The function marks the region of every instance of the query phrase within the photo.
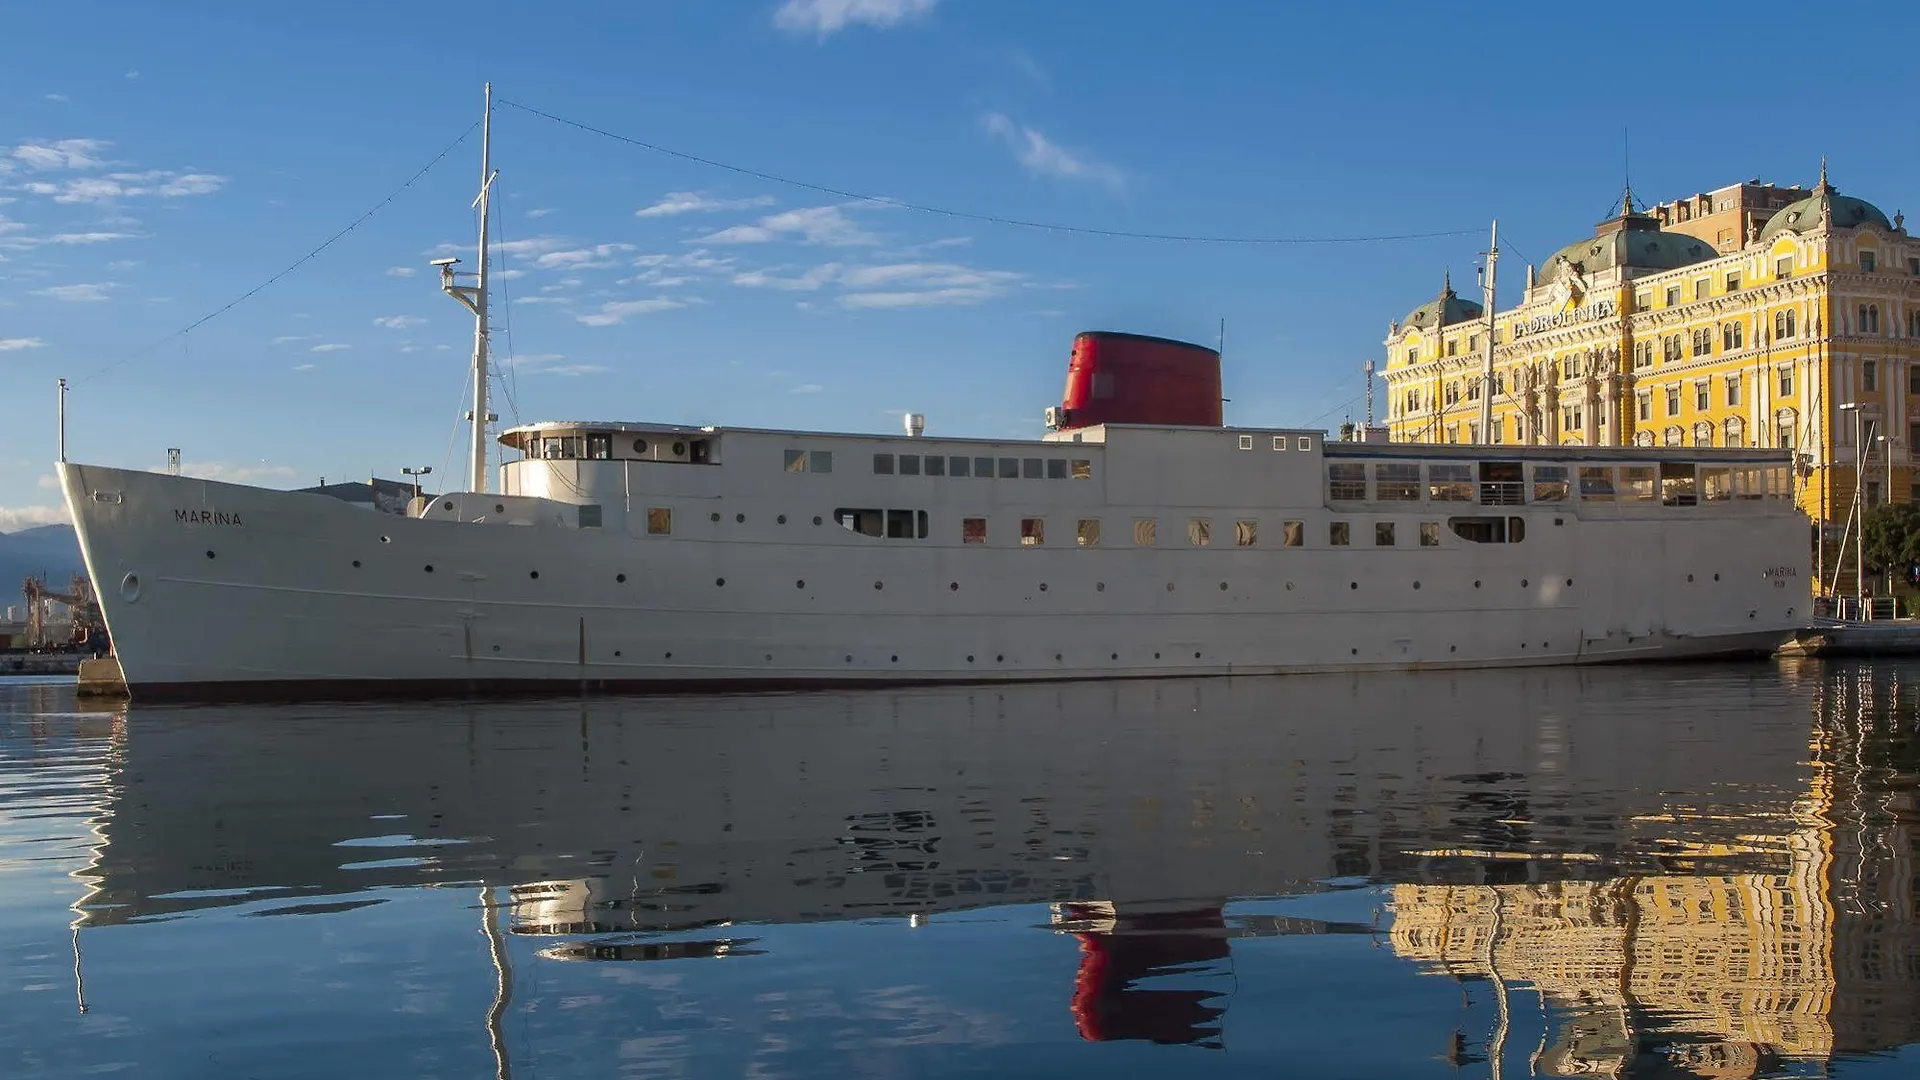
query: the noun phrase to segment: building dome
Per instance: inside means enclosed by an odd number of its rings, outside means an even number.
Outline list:
[[[1854,228],[1864,225],[1872,225],[1890,232],[1895,230],[1888,218],[1879,208],[1861,199],[1843,195],[1826,182],[1823,167],[1822,180],[1813,195],[1785,206],[1770,219],[1759,234],[1759,241],[1765,242],[1784,232],[1801,233],[1818,226],[1825,208],[1831,211],[1832,226],[1839,228]]]
[[[1449,275],[1440,297],[1419,306],[1409,313],[1401,322],[1402,327],[1412,329],[1429,329],[1482,319],[1484,315],[1483,305],[1460,298],[1451,288]]]
[[[1535,280],[1537,285],[1550,284],[1562,278],[1568,266],[1585,276],[1616,267],[1658,271],[1674,269],[1713,258],[1718,254],[1710,243],[1682,233],[1665,231],[1653,226],[1652,219],[1638,216],[1641,220],[1630,219],[1626,227],[1570,244],[1556,251],[1538,271]]]

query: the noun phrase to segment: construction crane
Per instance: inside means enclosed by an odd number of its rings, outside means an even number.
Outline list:
[[[104,649],[106,644],[105,626],[92,585],[86,577],[75,574],[64,592],[50,588],[43,577],[28,576],[24,581],[23,594],[27,609],[27,648],[31,650],[56,649],[84,650],[90,647]],[[65,642],[48,641],[48,605],[51,601],[66,604],[70,612],[70,629]]]

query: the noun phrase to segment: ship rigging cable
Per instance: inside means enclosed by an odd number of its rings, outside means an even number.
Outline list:
[[[1477,228],[1400,234],[1332,237],[1244,237],[1154,233],[1030,221],[987,214],[916,204],[888,197],[868,195],[781,176],[672,149],[563,117],[502,97],[495,104],[511,107],[565,126],[675,158],[779,184],[783,184],[834,196],[937,216],[1030,229],[1113,238],[1211,244],[1253,245],[1298,245],[1385,242],[1439,238],[1477,234]]]
[[[286,267],[244,293],[186,326],[165,336],[75,380],[75,384],[87,382],[153,350],[178,337],[182,337],[233,308],[274,284],[316,257],[371,218],[406,191],[442,161],[481,125],[476,120],[432,159],[376,204],[339,231]]]

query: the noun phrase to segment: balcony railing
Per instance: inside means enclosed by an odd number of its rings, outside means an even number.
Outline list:
[[[1525,503],[1524,483],[1518,482],[1481,482],[1480,487],[1480,502],[1484,505],[1494,505],[1498,506],[1521,505]]]

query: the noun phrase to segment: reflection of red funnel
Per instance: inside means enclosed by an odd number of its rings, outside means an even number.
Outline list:
[[[1061,904],[1061,921],[1094,920],[1105,925],[1097,931],[1077,931],[1081,956],[1071,1008],[1081,1037],[1089,1041],[1135,1039],[1164,1044],[1218,1044],[1218,1022],[1225,1009],[1205,1003],[1219,994],[1197,989],[1159,989],[1134,986],[1137,981],[1155,976],[1214,969],[1211,974],[1226,974],[1223,962],[1231,955],[1221,906],[1194,909],[1130,913],[1106,905]]]

